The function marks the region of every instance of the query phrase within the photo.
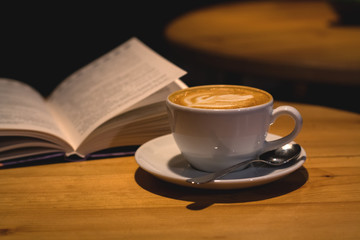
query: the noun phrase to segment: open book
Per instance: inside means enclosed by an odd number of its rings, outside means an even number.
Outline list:
[[[39,93],[29,86],[19,81],[8,79],[0,79],[0,161],[22,157],[47,153],[62,152],[69,156],[75,154],[81,157],[100,150],[122,146],[139,145],[155,137],[165,134],[170,131],[166,113],[165,102],[166,97],[169,93],[187,86],[179,78],[184,75],[184,71],[166,60],[146,46],[136,38],[133,38],[69,76],[45,100]]]

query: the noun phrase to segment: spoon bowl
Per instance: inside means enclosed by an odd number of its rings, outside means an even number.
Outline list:
[[[271,151],[269,151],[264,153],[259,156],[259,159],[248,160],[237,164],[227,168],[221,170],[217,172],[211,173],[197,177],[188,179],[185,181],[194,184],[203,184],[211,182],[222,177],[231,172],[232,172],[241,167],[244,167],[252,163],[259,162],[267,164],[271,166],[280,166],[298,158],[301,152],[301,147],[297,144],[287,144],[282,147]]]

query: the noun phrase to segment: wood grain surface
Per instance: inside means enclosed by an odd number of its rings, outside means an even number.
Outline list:
[[[307,160],[301,169],[273,183],[249,189],[220,191],[200,190],[178,186],[161,181],[139,168],[132,156],[128,157],[87,161],[37,165],[4,169],[0,169],[0,239],[7,239],[180,239],[360,239],[360,115],[339,110],[317,106],[289,103],[300,111],[304,119],[303,130],[295,141],[303,146],[307,153]],[[292,120],[283,116],[271,128],[272,133],[283,135],[290,131]],[[276,105],[288,104],[277,101]]]

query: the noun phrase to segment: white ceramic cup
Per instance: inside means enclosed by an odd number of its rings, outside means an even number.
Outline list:
[[[185,106],[172,102],[169,97],[178,92],[169,95],[166,102],[172,131],[175,141],[184,157],[193,167],[199,170],[209,172],[214,172],[219,170],[249,159],[256,159],[260,153],[278,148],[289,143],[297,136],[301,129],[302,125],[302,118],[299,112],[294,108],[290,106],[280,106],[273,110],[273,99],[271,95],[267,93],[270,97],[266,103],[260,105],[230,109],[204,109]],[[277,117],[284,114],[289,115],[295,120],[295,124],[294,128],[289,135],[273,141],[266,141],[266,138],[270,124],[274,122]],[[191,88],[178,91],[187,91]],[[212,87],[217,87],[221,85],[215,85]]]

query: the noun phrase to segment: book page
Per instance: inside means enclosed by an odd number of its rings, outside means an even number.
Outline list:
[[[159,90],[186,73],[160,56],[142,43],[137,38],[132,38],[112,51],[76,72],[59,85],[51,95],[48,100],[49,104],[52,108],[54,113],[60,121],[61,128],[66,129],[69,137],[73,145],[77,147],[85,137],[101,124],[124,111],[126,109]]]
[[[39,93],[29,86],[24,83],[10,79],[0,78],[0,129],[9,132],[13,130],[18,132],[21,135],[22,130],[28,131],[29,130],[48,133],[62,138],[62,134],[51,115],[43,98]]]
[[[169,94],[180,89],[188,88],[188,86],[180,80],[178,79],[155,93],[137,103],[130,108],[126,109],[123,113],[106,122],[96,129],[82,142],[77,150],[77,154],[84,155],[99,150],[121,146],[140,145],[145,142],[162,135],[170,133],[170,125],[168,121],[168,116],[166,110],[166,105],[165,100]],[[101,141],[98,140],[101,135]]]
[[[189,87],[185,84],[185,83],[178,79],[176,79],[176,80],[158,91],[154,94],[153,94],[146,98],[138,102],[134,105],[127,109],[126,110],[126,111],[138,108],[155,103],[162,102],[166,99],[169,94],[175,91]]]

